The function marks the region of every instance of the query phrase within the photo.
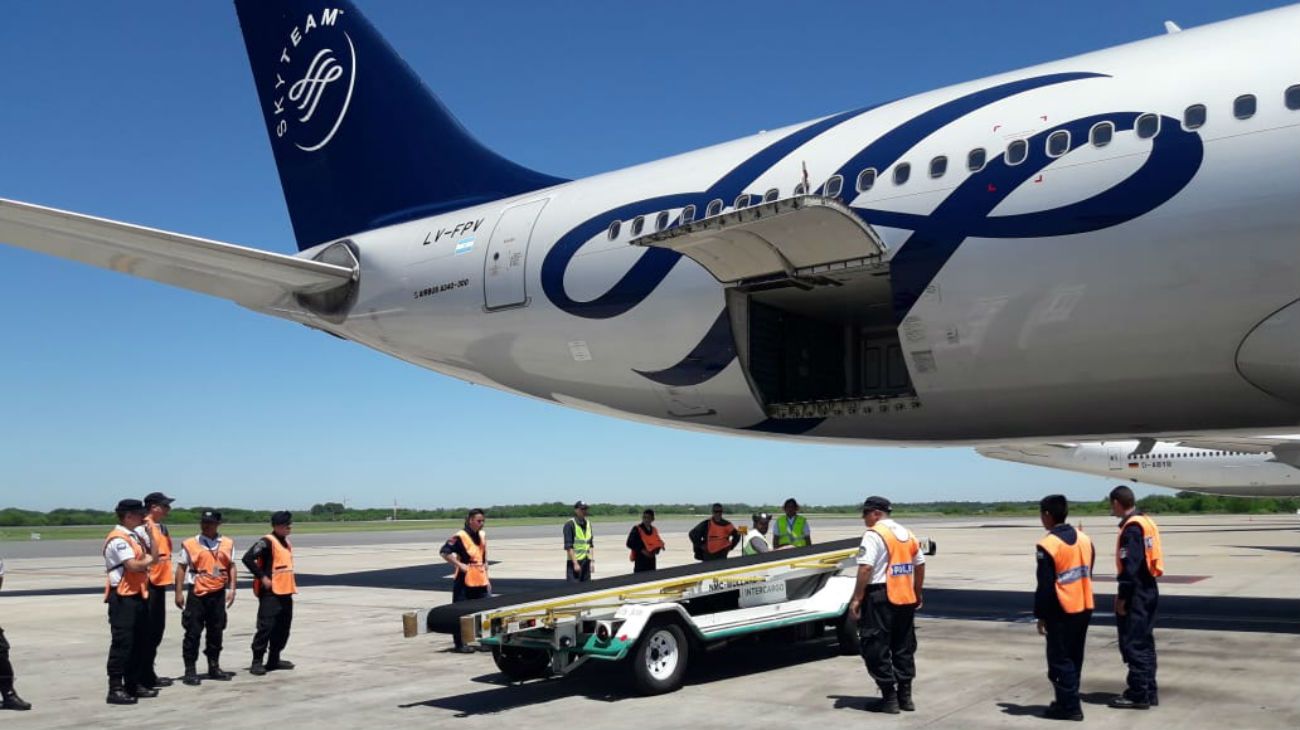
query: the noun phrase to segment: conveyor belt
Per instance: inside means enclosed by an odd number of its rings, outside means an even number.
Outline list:
[[[599,593],[615,589],[681,578],[685,578],[769,563],[783,563],[795,559],[856,548],[861,540],[854,538],[790,549],[784,549],[763,554],[733,558],[717,561],[701,562],[643,573],[636,573],[592,580],[582,584],[569,584],[558,588],[521,594],[501,595],[470,601],[448,604],[431,609],[427,617],[427,631],[450,634],[458,633],[461,616],[502,609],[521,604],[575,597],[589,593]]]

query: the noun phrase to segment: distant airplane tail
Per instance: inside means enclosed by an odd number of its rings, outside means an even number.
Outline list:
[[[236,0],[235,4],[299,249],[367,230],[554,185],[564,181],[527,169],[492,152],[469,134],[348,0]]]

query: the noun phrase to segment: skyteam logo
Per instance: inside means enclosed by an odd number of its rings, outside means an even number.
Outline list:
[[[336,26],[344,10],[326,7],[316,14],[308,14],[304,20],[290,30],[276,65],[276,76],[271,103],[275,138],[290,141],[301,151],[312,152],[323,148],[335,137],[347,114],[355,85],[357,62],[354,44],[348,33]]]

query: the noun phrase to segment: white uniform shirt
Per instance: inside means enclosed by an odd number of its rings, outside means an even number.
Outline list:
[[[125,561],[135,558],[135,553],[130,543],[133,537],[142,545],[144,545],[139,536],[119,524],[115,529],[113,538],[108,540],[103,553],[110,586],[116,586],[120,583],[125,570]]]
[[[175,566],[184,566],[186,569],[184,580],[184,586],[190,586],[194,584],[195,578],[195,573],[193,569],[189,564],[189,558],[188,554],[183,545],[173,556]],[[220,543],[221,538],[220,534],[216,539],[210,539],[199,533],[197,540],[201,547],[215,552]],[[233,540],[232,543],[232,570],[234,557],[233,552]]]
[[[886,573],[888,562],[888,553],[883,538],[872,529],[868,529],[864,535],[855,562],[860,565],[873,565],[873,571],[870,584],[882,584],[886,582]],[[904,541],[909,538],[909,531],[891,518],[881,519],[877,524],[891,530],[897,539]],[[913,565],[922,565],[926,562],[924,555],[919,549],[913,561]]]

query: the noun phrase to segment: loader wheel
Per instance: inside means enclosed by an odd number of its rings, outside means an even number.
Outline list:
[[[492,652],[494,661],[499,670],[511,680],[516,681],[545,677],[549,674],[551,662],[549,654],[542,650],[529,648],[493,646]]]
[[[650,627],[641,639],[633,656],[633,676],[637,688],[642,694],[653,695],[674,691],[681,686],[688,664],[690,648],[683,631],[676,624],[666,623]]]

